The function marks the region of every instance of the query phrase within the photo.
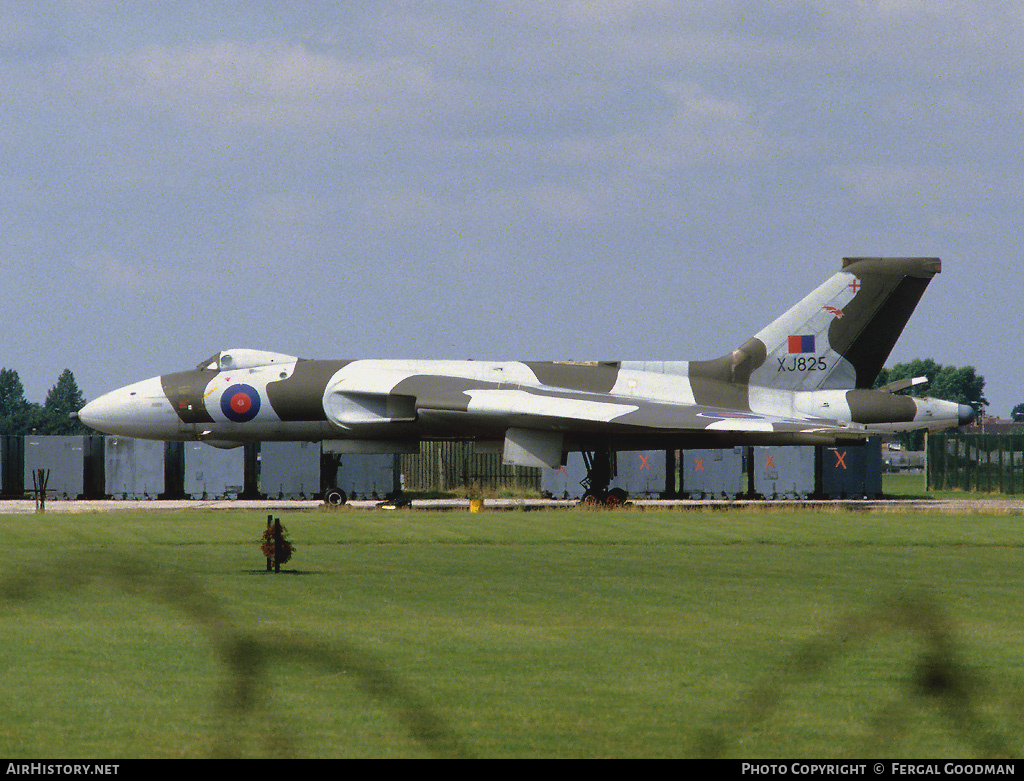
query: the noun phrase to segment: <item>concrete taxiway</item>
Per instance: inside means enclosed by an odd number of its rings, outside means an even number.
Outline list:
[[[845,508],[853,510],[908,511],[931,511],[958,513],[999,513],[1024,514],[1024,497],[1014,498],[959,499],[801,500],[695,500],[671,499],[630,500],[626,508],[691,510],[702,509],[759,508],[767,510]],[[283,512],[321,509],[327,512],[342,512],[346,510],[385,511],[395,507],[378,501],[352,501],[339,507],[328,507],[320,500],[236,499],[206,500],[54,500],[46,500],[45,513],[150,512],[196,510],[216,511],[221,510],[264,512]],[[535,499],[485,499],[482,508],[487,511],[524,511],[579,507],[579,503],[573,500]],[[405,506],[414,510],[433,511],[469,511],[470,499],[416,499]],[[33,499],[0,500],[0,515],[31,514],[39,511]]]

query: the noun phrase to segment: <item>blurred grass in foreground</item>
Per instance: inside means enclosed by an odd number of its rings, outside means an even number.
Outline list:
[[[10,757],[397,756],[583,757],[605,756],[1004,756],[1020,752],[1024,651],[1018,638],[1023,549],[1020,514],[711,511],[378,512],[343,509],[279,514],[297,551],[281,574],[266,573],[258,544],[267,516],[233,511],[0,516],[9,561],[0,591],[3,622],[0,662],[8,692],[0,729],[0,753]]]

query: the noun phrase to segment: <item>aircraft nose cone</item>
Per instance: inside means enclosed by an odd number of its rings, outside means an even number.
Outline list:
[[[98,425],[101,419],[100,406],[96,403],[100,400],[98,399],[88,403],[74,414],[81,422],[93,429],[99,430]]]
[[[101,432],[111,434],[125,434],[124,427],[130,424],[134,417],[132,399],[124,397],[123,391],[116,391],[106,394],[90,402],[78,412],[78,417],[86,426]]]
[[[977,418],[977,412],[972,405],[960,404],[958,407],[958,426],[965,426],[970,424]]]
[[[78,418],[87,426],[103,433],[122,436],[157,439],[173,436],[177,430],[175,414],[162,390],[159,378],[153,378],[106,394],[89,403],[78,412]]]

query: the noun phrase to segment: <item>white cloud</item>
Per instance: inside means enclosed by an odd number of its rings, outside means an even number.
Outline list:
[[[887,164],[872,164],[844,167],[837,171],[838,178],[855,194],[858,199],[874,203],[897,201],[905,204],[909,201],[921,202],[932,200],[950,172],[939,167],[926,165]]]
[[[888,162],[840,167],[836,171],[836,176],[860,201],[872,204],[889,204],[903,208],[920,207],[941,212],[946,210],[955,202],[978,209],[997,200],[1014,197],[1003,176],[995,175],[960,164],[945,164]]]
[[[121,295],[127,293],[135,297],[173,288],[176,283],[172,275],[168,270],[140,260],[127,261],[106,251],[98,251],[79,255],[69,258],[70,269],[74,277],[82,282],[85,289]]]
[[[711,162],[728,164],[772,154],[774,145],[754,108],[735,99],[720,97],[710,94],[694,83],[669,83],[661,86],[672,107],[654,122],[651,118],[641,126],[620,133],[579,135],[564,141],[566,157],[577,162],[610,163],[619,168],[668,171],[682,169]]]
[[[271,128],[279,130],[312,130],[361,129],[377,127],[421,110],[436,98],[440,87],[428,67],[405,58],[343,59],[310,50],[303,45],[272,42],[211,41],[182,46],[151,46],[127,53],[113,53],[62,62],[60,79],[76,97],[101,105],[116,103],[133,113],[151,116],[169,115],[185,127],[246,128]]]

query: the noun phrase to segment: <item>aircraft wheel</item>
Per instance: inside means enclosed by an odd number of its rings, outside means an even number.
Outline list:
[[[331,505],[336,506],[341,505],[346,503],[347,499],[345,492],[338,489],[329,489],[325,495],[325,503]]]
[[[613,508],[619,507],[625,504],[628,495],[626,491],[620,488],[614,488],[609,493],[605,501],[606,506]]]

